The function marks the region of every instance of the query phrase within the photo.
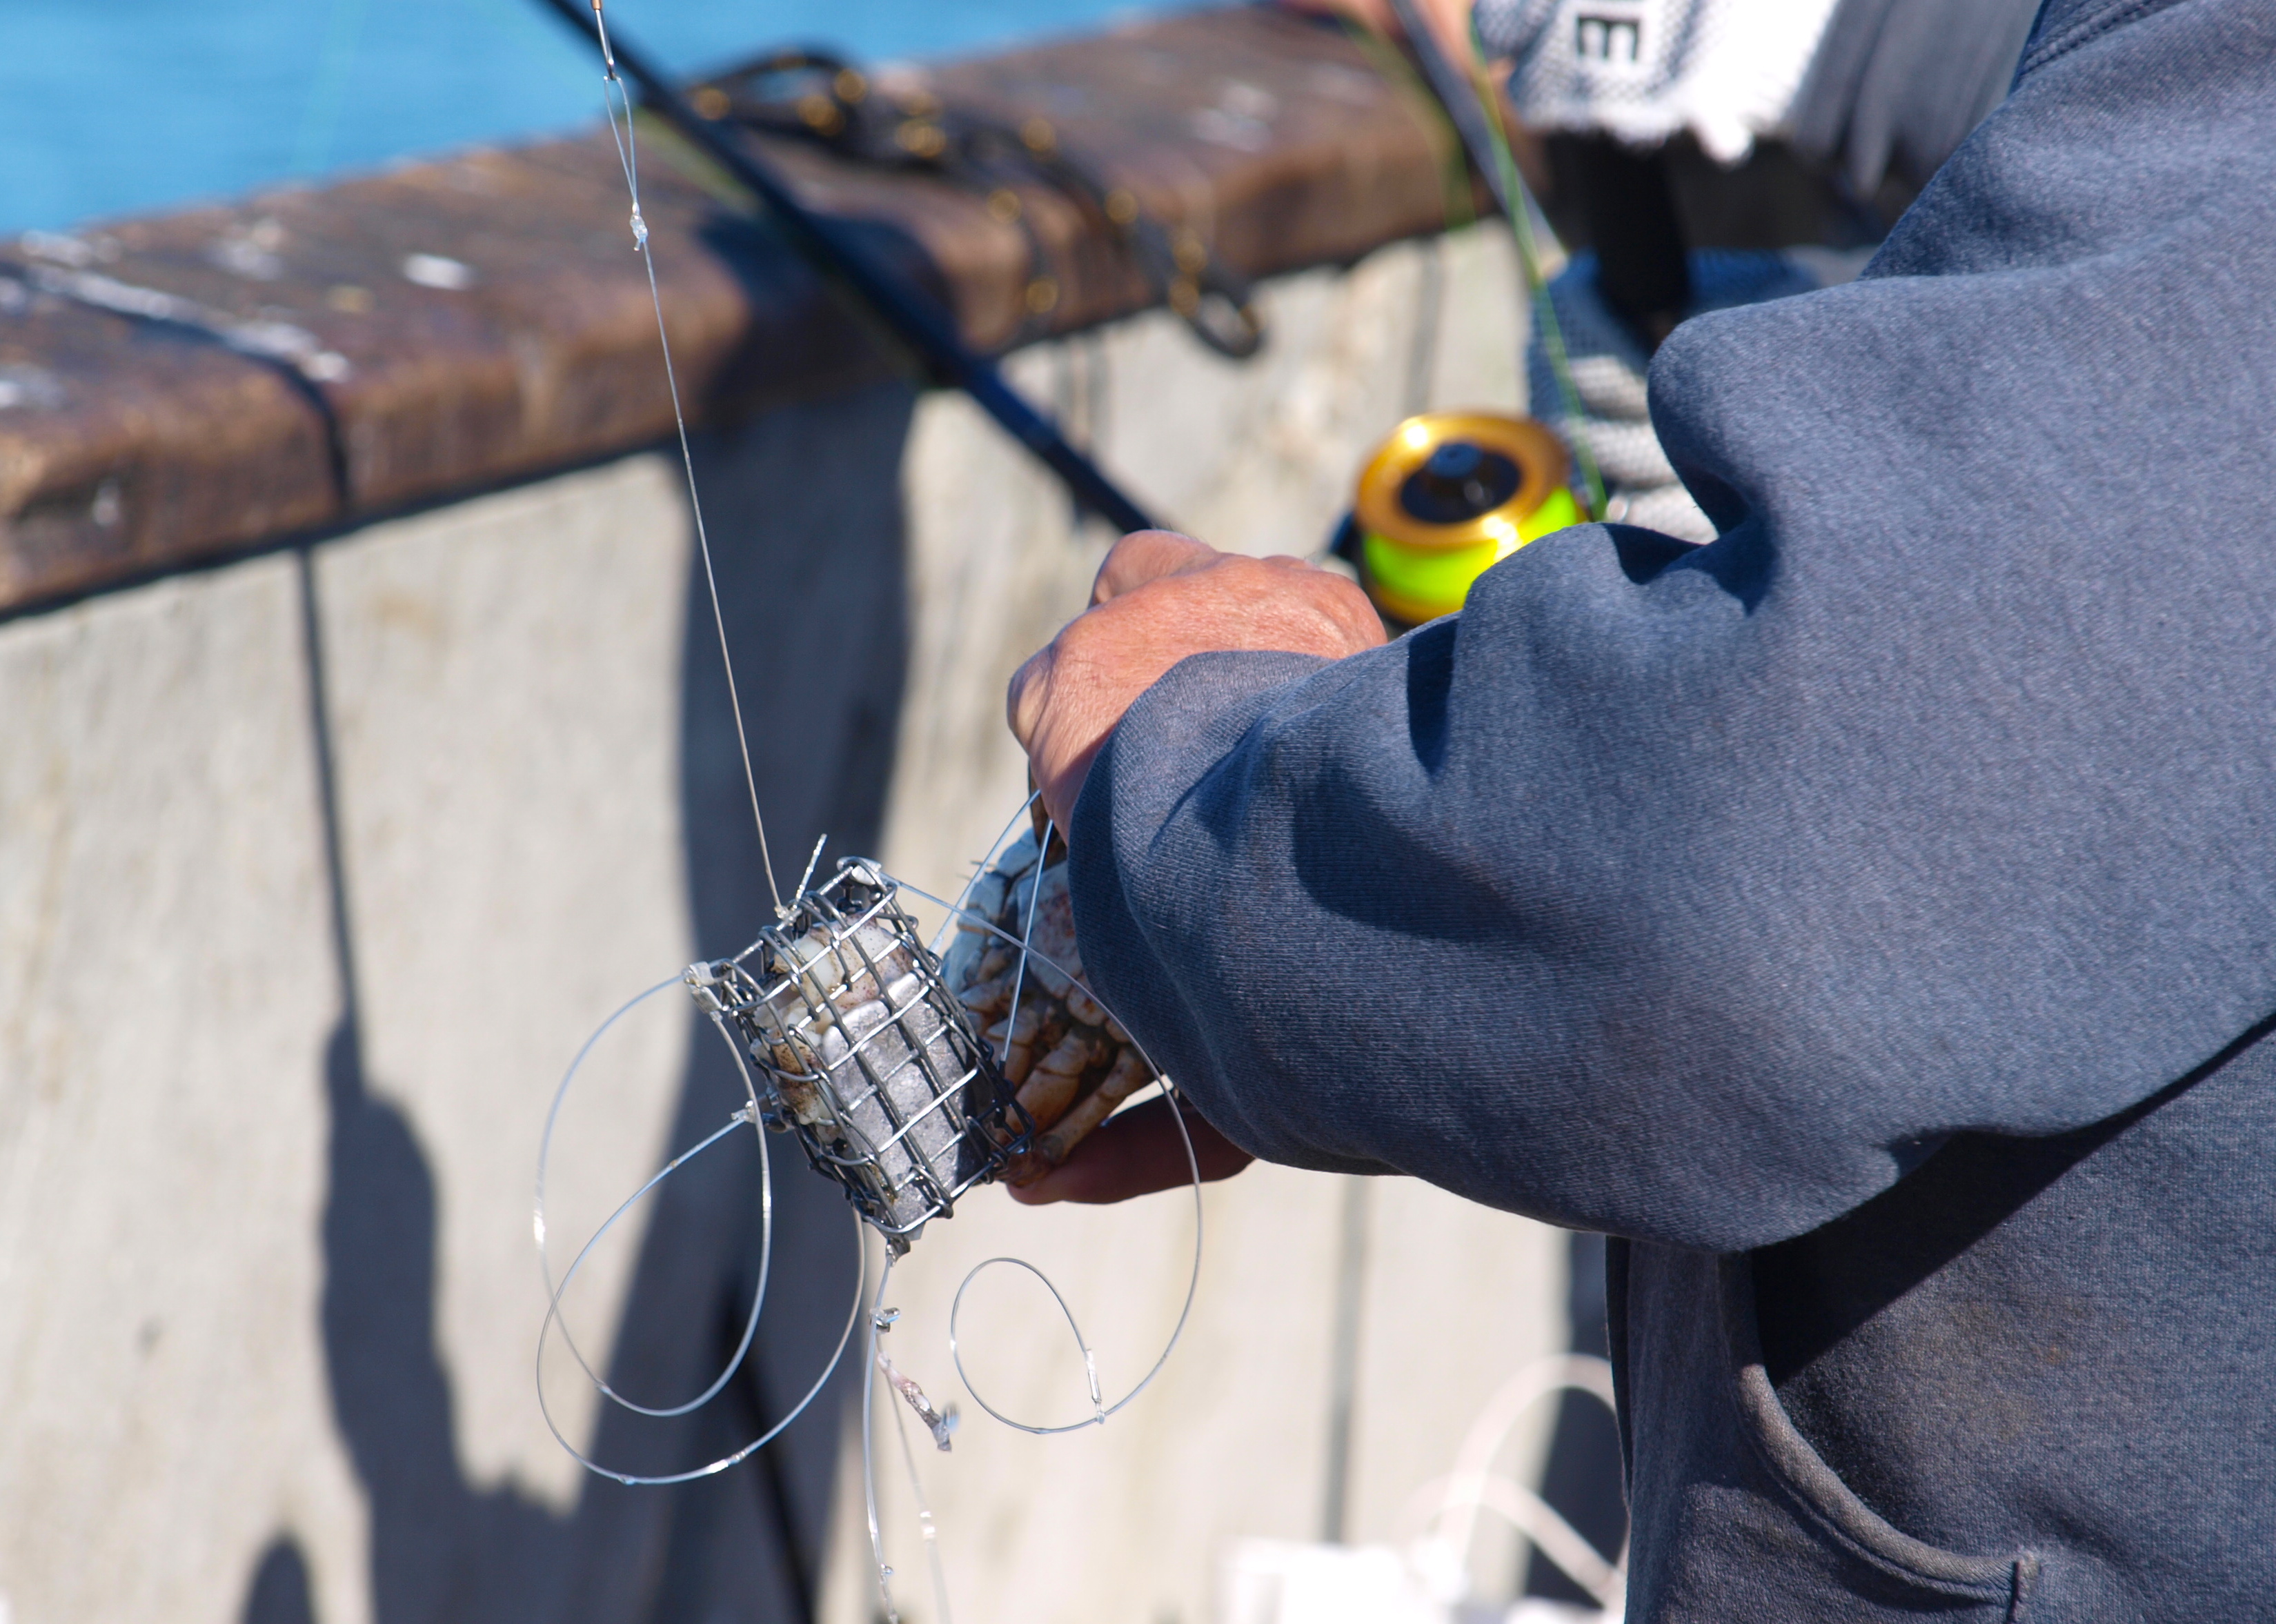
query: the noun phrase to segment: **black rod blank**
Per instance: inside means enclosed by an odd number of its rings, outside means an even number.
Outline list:
[[[642,102],[761,201],[783,239],[807,261],[848,291],[942,382],[960,389],[1059,477],[1078,502],[1124,532],[1160,527],[1093,462],[1067,441],[1053,422],[1012,390],[991,362],[972,352],[922,294],[874,260],[830,222],[808,209],[769,168],[755,159],[729,128],[696,112],[662,74],[611,28],[607,42],[616,65],[640,87]],[[601,47],[599,5],[573,0],[543,1]]]

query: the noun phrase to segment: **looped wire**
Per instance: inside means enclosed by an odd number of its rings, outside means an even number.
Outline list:
[[[1157,1084],[1161,1097],[1169,1101],[1188,1165],[1194,1203],[1194,1243],[1191,1267],[1178,1319],[1159,1355],[1131,1391],[1111,1403],[1104,1402],[1097,1382],[1095,1355],[1057,1286],[1039,1269],[1022,1259],[1003,1256],[983,1260],[968,1271],[952,1300],[949,1329],[950,1348],[960,1379],[973,1400],[996,1420],[1018,1430],[1045,1437],[1102,1424],[1149,1388],[1180,1341],[1196,1295],[1203,1247],[1202,1180],[1180,1095],[1166,1077]],[[979,1274],[997,1264],[1012,1264],[1035,1274],[1053,1294],[1084,1356],[1094,1413],[1089,1418],[1066,1424],[1029,1424],[1003,1412],[977,1393],[961,1361],[959,1324],[964,1295]],[[1083,981],[1043,952],[1005,931],[960,902],[952,903],[905,882],[899,882],[908,893],[948,910],[952,919],[963,920],[998,937],[1096,996]],[[1140,1052],[1158,1075],[1159,1069],[1140,1044]],[[971,888],[968,884],[961,896],[968,901]]]
[[[1011,1258],[988,1259],[967,1274],[952,1307],[949,1331],[952,1355],[967,1392],[991,1416],[1017,1430],[1040,1435],[1100,1424],[1149,1388],[1183,1336],[1197,1287],[1202,1253],[1202,1203],[1198,1162],[1174,1089],[1165,1078],[1159,1089],[1172,1105],[1194,1182],[1195,1237],[1192,1267],[1179,1317],[1160,1355],[1132,1390],[1111,1405],[1103,1400],[1095,1355],[1055,1285],[1034,1265]],[[762,1266],[749,1319],[733,1358],[702,1395],[678,1407],[646,1407],[625,1398],[598,1376],[573,1339],[561,1312],[562,1299],[593,1250],[633,1206],[687,1162],[747,1122],[757,1134],[764,1113],[744,1053],[717,1019],[743,1078],[747,1103],[721,1127],[671,1162],[620,1205],[580,1251],[557,1286],[547,1260],[544,1184],[553,1132],[568,1090],[600,1037],[633,1008],[681,979],[676,976],[644,991],[610,1016],[580,1051],[556,1092],[541,1144],[535,1229],[550,1302],[535,1358],[541,1409],[557,1441],[587,1468],[629,1485],[687,1482],[727,1469],[776,1437],[810,1406],[841,1361],[865,1300],[868,1270],[858,1212],[854,1222],[859,1265],[846,1324],[823,1371],[788,1415],[740,1450],[690,1471],[654,1476],[625,1473],[600,1465],[568,1441],[545,1405],[542,1374],[546,1344],[557,1330],[586,1375],[609,1400],[643,1416],[668,1417],[687,1414],[717,1394],[747,1355],[762,1308],[771,1257],[773,1213],[771,1172],[762,1138]],[[1058,1301],[1083,1356],[1092,1415],[1069,1426],[1031,1426],[998,1410],[975,1391],[962,1363],[957,1329],[963,1296],[980,1271],[1009,1262],[1035,1272]],[[1151,270],[1165,262],[1178,272],[1166,289],[1170,302],[1212,346],[1234,356],[1253,353],[1263,331],[1246,285],[1189,232],[1175,237],[1143,213],[1127,192],[1105,193],[1067,163],[1047,125],[1021,130],[1020,139],[1031,158],[1049,161],[1051,179],[1076,177]],[[788,915],[774,872],[673,363],[648,226],[641,209],[633,109],[610,46],[602,0],[592,0],[603,62],[604,108],[629,194],[631,231],[649,285],[693,519],[764,869],[778,922]],[[888,1322],[880,1305],[895,1260],[889,1250],[873,1302],[862,1407],[865,1495],[887,1618],[897,1621],[876,1511],[871,1428],[878,1339]],[[900,888],[1013,942],[1020,950],[1022,977],[1029,955],[1066,975],[1049,957],[968,911],[971,883],[953,905],[910,885]],[[947,1603],[930,1517],[910,1456],[945,1624]],[[1031,894],[1021,938],[1031,936],[1036,899]],[[1046,824],[1037,861],[1050,839]]]
[[[752,1305],[737,1348],[712,1382],[696,1397],[677,1406],[645,1406],[626,1398],[598,1374],[578,1347],[562,1312],[563,1299],[596,1248],[640,1201],[696,1157],[747,1124],[762,1135],[755,1089],[739,1052],[736,1057],[746,1090],[746,1104],[708,1136],[672,1158],[618,1206],[583,1245],[557,1284],[547,1255],[546,1184],[552,1141],[560,1113],[573,1083],[599,1041],[634,1008],[681,981],[678,975],[635,996],[610,1015],[580,1048],[555,1092],[541,1139],[533,1227],[549,1301],[535,1360],[538,1401],[546,1426],[564,1449],[588,1470],[628,1485],[666,1484],[710,1476],[744,1461],[798,1419],[826,1385],[842,1358],[858,1315],[867,1279],[858,1218],[854,1225],[857,1264],[854,1300],[844,1328],[820,1376],[786,1415],[740,1448],[688,1472],[656,1476],[633,1475],[600,1464],[570,1441],[552,1415],[545,1396],[543,1372],[547,1344],[557,1333],[582,1372],[603,1396],[627,1411],[654,1418],[671,1418],[694,1412],[717,1395],[747,1357],[764,1303],[770,1270],[774,1216],[770,1160],[762,1136],[757,1142],[762,1164],[761,1258]]]

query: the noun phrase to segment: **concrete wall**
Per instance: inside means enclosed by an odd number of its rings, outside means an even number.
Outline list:
[[[548,1097],[577,1043],[629,993],[748,938],[764,894],[676,460],[650,452],[0,625],[0,1615],[11,1623],[687,1618],[866,1617],[871,1605],[843,1378],[785,1439],[739,1469],[676,1490],[630,1490],[583,1474],[550,1438],[535,1404],[531,1359],[544,1302],[529,1249],[531,1170]],[[967,1415],[955,1453],[923,1461],[957,1607],[973,1618],[1201,1622],[1226,1541],[1322,1531],[1339,1291],[1360,1290],[1347,1530],[1384,1538],[1503,1374],[1567,1339],[1563,1237],[1401,1180],[1373,1185],[1262,1168],[1208,1193],[1209,1250],[1187,1340],[1152,1393],[1104,1430],[1038,1441]],[[999,720],[1008,671],[1080,603],[1105,539],[960,399],[884,386],[773,412],[705,436],[698,463],[774,846],[785,884],[820,831],[935,888],[952,883],[1017,801],[1021,767]],[[1273,284],[1274,348],[1246,368],[1206,356],[1166,317],[1144,316],[1023,353],[1013,376],[1062,412],[1133,486],[1197,535],[1255,551],[1313,550],[1362,450],[1417,404],[1516,405],[1517,314],[1506,239],[1481,231]],[[739,1331],[757,1253],[756,1155],[739,1138],[690,1167],[593,1264],[571,1316],[597,1367],[645,1403],[699,1391]],[[896,1356],[939,1398],[960,1395],[945,1349],[946,1303],[972,1261],[1008,1249],[1047,1264],[1084,1319],[1111,1388],[1149,1358],[1181,1291],[1191,1209],[1166,1196],[1110,1212],[1026,1212],[986,1192],[928,1235],[894,1280]],[[778,1144],[776,1272],[753,1372],[688,1423],[630,1424],[555,1370],[547,1389],[570,1438],[630,1470],[668,1471],[710,1458],[796,1397],[843,1323],[852,1248],[841,1203]],[[717,1043],[669,994],[627,1020],[571,1105],[554,1173],[556,1248],[732,1109],[739,1087]],[[1033,1298],[976,1287],[967,1352],[1023,1403],[1066,1408],[1066,1347]],[[899,1468],[883,1499],[907,1617],[934,1618]]]

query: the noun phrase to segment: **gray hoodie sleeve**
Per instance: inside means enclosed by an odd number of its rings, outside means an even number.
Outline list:
[[[1133,708],[1089,778],[1071,831],[1081,952],[1111,1003],[1214,1123],[1260,1155],[1312,1166],[1398,1168],[1497,1206],[1635,1237],[1729,1250],[1802,1233],[1870,1197],[1952,1130],[2052,1133],[2101,1119],[2179,1077],[2276,1003],[2276,189],[2240,179],[2276,172],[2276,11],[2242,0],[2165,6],[2055,0],[2032,41],[2019,91],[1963,146],[1857,284],[1689,322],[1661,350],[1651,374],[1655,425],[1720,539],[1696,550],[1637,529],[1583,526],[1536,543],[1483,578],[1464,613],[1346,662],[1223,654],[1181,664]]]

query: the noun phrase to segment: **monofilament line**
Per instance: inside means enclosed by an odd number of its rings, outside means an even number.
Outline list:
[[[592,0],[604,70],[604,107],[631,198],[631,230],[646,270],[694,524],[702,565],[763,867],[778,919],[787,915],[772,867],[754,768],[692,457],[689,436],[677,383],[647,225],[642,216],[638,184],[636,146],[629,95],[618,72],[608,37],[602,0]]]

